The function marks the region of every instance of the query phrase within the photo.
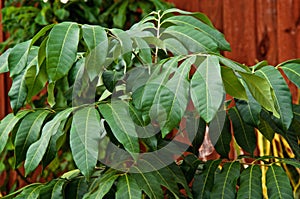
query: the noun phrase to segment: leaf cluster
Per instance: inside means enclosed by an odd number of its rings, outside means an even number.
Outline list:
[[[64,144],[70,148],[73,159],[78,169],[46,184],[33,184],[23,190],[19,197],[32,196],[46,198],[60,198],[72,196],[87,198],[140,198],[144,197],[155,198],[169,197],[174,198],[243,198],[262,197],[262,185],[261,176],[265,175],[269,197],[291,198],[293,194],[289,181],[283,169],[275,164],[280,157],[269,157],[267,162],[264,157],[254,157],[254,151],[257,146],[256,131],[260,131],[267,140],[272,141],[277,133],[287,141],[294,159],[280,159],[280,163],[286,163],[298,168],[300,155],[298,126],[300,122],[300,110],[298,105],[293,105],[290,90],[284,78],[283,73],[299,87],[300,60],[291,60],[274,67],[262,62],[250,67],[235,62],[222,56],[221,51],[230,50],[229,44],[221,33],[215,29],[207,17],[201,13],[192,13],[176,9],[169,9],[151,13],[126,31],[120,29],[70,22],[65,22],[47,26],[40,30],[31,40],[20,43],[5,52],[0,58],[0,72],[10,72],[13,83],[9,93],[12,108],[14,112],[5,117],[0,124],[0,153],[10,138],[14,146],[17,167],[24,162],[26,175],[35,170],[41,162],[45,168],[55,157]],[[225,160],[229,158],[230,142],[234,139],[238,145],[254,159],[247,169],[240,160],[221,164],[221,160],[209,161],[203,165],[197,158],[208,126],[209,136],[221,158]],[[181,136],[185,137],[188,142],[181,142],[175,139]],[[231,95],[232,99],[224,103],[224,95]],[[159,151],[166,148],[167,152],[160,156]],[[188,186],[194,179],[193,190]],[[261,172],[265,166],[269,169],[265,173]],[[262,166],[256,165],[259,161],[263,162]],[[182,154],[195,154],[188,157]],[[37,95],[39,103],[35,103]]]

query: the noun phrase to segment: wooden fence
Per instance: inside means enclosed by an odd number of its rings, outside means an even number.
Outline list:
[[[287,59],[300,58],[300,0],[167,0],[173,2],[178,8],[190,11],[200,11],[206,13],[217,28],[224,33],[226,38],[231,45],[232,52],[225,52],[225,56],[242,63],[250,65],[262,60],[268,60],[270,64],[275,65]],[[7,94],[10,83],[9,79],[7,75],[0,75],[0,119],[9,112],[9,104]],[[3,34],[0,27],[0,41],[3,41]],[[291,88],[296,92],[296,88],[291,85]],[[0,0],[0,4],[3,5],[3,0]],[[298,96],[294,95],[295,99]]]

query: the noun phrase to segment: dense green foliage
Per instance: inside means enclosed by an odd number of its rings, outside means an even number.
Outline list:
[[[109,28],[128,28],[147,14],[154,10],[164,10],[171,7],[172,5],[160,0],[89,0],[85,1],[81,0],[73,0],[63,3],[59,0],[50,0],[46,1],[36,0],[7,0],[2,11],[2,24],[5,32],[9,33],[10,37],[0,45],[1,49],[1,53],[6,48],[27,40],[33,37],[40,29],[46,25],[67,21],[99,25]]]
[[[5,147],[6,143],[13,143],[15,155],[15,167],[24,164],[27,176],[41,164],[45,167],[55,159],[58,151],[70,150],[77,168],[45,184],[37,183],[28,186],[8,196],[12,197],[18,194],[17,198],[59,198],[230,198],[261,198],[263,194],[262,185],[266,186],[269,197],[293,198],[293,190],[285,171],[276,164],[284,163],[296,168],[300,167],[299,129],[300,119],[300,106],[292,104],[291,93],[280,71],[284,72],[289,79],[299,87],[300,60],[291,60],[274,67],[262,62],[250,68],[221,56],[220,51],[230,50],[229,44],[204,14],[187,12],[176,9],[171,9],[164,11],[153,12],[126,31],[115,28],[110,29],[100,26],[66,22],[46,26],[30,40],[16,45],[0,57],[0,72],[9,72],[13,82],[9,95],[14,113],[9,114],[0,122],[0,153]],[[254,151],[257,145],[255,129],[259,131],[270,141],[278,134],[286,140],[295,156],[291,159],[270,156],[254,157]],[[221,158],[217,160],[200,161],[198,157],[200,147],[204,138],[206,126],[209,126],[209,136]],[[228,160],[229,146],[232,139],[249,155],[241,156],[234,160]],[[182,143],[174,138],[180,136],[186,136],[192,144]],[[225,93],[233,96],[231,100],[224,102]],[[250,163],[245,162],[244,158],[252,159]],[[264,182],[260,176],[266,176]],[[234,136],[230,134],[233,127]]]

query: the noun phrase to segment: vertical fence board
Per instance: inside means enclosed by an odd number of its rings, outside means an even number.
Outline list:
[[[278,55],[277,51],[278,47],[277,42],[277,1],[275,0],[256,0],[256,33],[257,39],[256,43],[257,53],[257,59],[258,61],[267,60],[269,64],[275,65],[278,64]]]
[[[256,42],[255,25],[256,27],[255,18],[255,0],[238,0],[240,1],[232,0],[224,0],[223,11],[223,23],[224,33],[227,39],[231,45],[232,52],[225,52],[225,56],[236,61],[246,64],[254,64],[256,57]]]
[[[277,7],[278,15],[277,19],[278,33],[277,31],[278,37],[278,61],[281,62],[291,59],[295,58],[300,57],[299,50],[300,44],[299,38],[300,38],[299,34],[300,34],[299,28],[300,24],[300,4],[299,0],[294,0],[280,1],[277,2]],[[297,104],[298,98],[298,88],[290,82],[288,81],[290,89],[293,94],[293,102]]]
[[[204,0],[200,0],[199,5],[199,9],[198,11],[205,13],[210,19],[216,28],[222,32],[223,32],[223,0],[208,0],[210,1]]]
[[[7,103],[6,89],[5,79],[6,79],[4,74],[0,74],[0,119],[1,119],[7,114],[6,109]],[[0,42],[4,41],[3,40],[3,37],[2,24],[0,24]],[[0,0],[0,10],[1,10],[3,3],[3,2],[4,1]],[[2,21],[2,16],[0,12],[0,21]]]
[[[199,11],[199,1],[201,0],[191,0],[187,1],[183,0],[167,0],[165,1],[173,3],[176,7],[181,9],[190,11],[194,12]]]
[[[280,62],[297,57],[297,45],[296,38],[297,38],[296,34],[297,32],[296,27],[297,21],[299,18],[299,10],[295,12],[294,8],[297,7],[299,0],[287,0],[285,1],[278,1],[277,4],[278,16],[277,20],[278,26],[278,56],[279,62]]]

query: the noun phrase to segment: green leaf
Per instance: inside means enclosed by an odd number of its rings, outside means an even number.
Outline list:
[[[192,189],[193,190],[193,194],[195,199],[208,198],[209,198],[211,190],[212,190],[214,184],[215,172],[217,169],[221,161],[221,159],[216,159],[218,160],[210,160],[206,162],[204,166],[204,170],[201,174],[197,175],[195,175],[195,177]]]
[[[43,158],[42,163],[44,167],[51,163],[52,160],[57,156],[57,152],[60,146],[59,147],[58,143],[57,143],[62,136],[65,135],[65,122],[61,122],[61,123],[55,134],[51,136],[49,143],[49,146],[48,146]]]
[[[283,199],[291,199],[293,198],[293,194],[289,179],[286,174],[282,167],[281,167],[274,164],[268,168],[266,175],[266,183],[268,195],[269,198],[272,199],[278,198]]]
[[[151,50],[149,46],[146,41],[141,38],[137,37],[136,37],[134,38],[133,39],[133,40],[139,52],[138,57],[142,60],[144,64],[150,64],[152,63],[152,59]]]
[[[227,115],[226,116],[226,117],[222,131],[220,136],[219,137],[219,138],[214,146],[215,150],[224,158],[228,158],[228,155],[230,151],[230,144],[232,137],[231,132],[231,128],[230,121]]]
[[[265,119],[261,118],[260,119],[260,125],[259,123],[258,130],[264,135],[262,136],[266,137],[271,143],[274,137],[275,133],[275,132],[268,122]]]
[[[115,170],[110,170],[106,172],[97,179],[96,179],[95,183],[91,185],[89,192],[84,195],[83,199],[95,199],[93,198],[101,199],[108,193],[116,180],[119,176],[116,172]]]
[[[65,199],[84,198],[82,197],[87,193],[88,189],[88,184],[85,178],[81,177],[80,178],[74,179],[69,183],[67,185],[65,188],[64,193],[65,193],[64,196]]]
[[[287,141],[290,146],[293,150],[293,152],[298,160],[299,158],[300,160],[300,153],[299,140],[299,136],[297,136],[294,132],[288,131],[287,131],[285,136],[284,134],[284,137]]]
[[[123,176],[119,177],[117,185],[116,199],[122,199],[126,198],[135,199],[141,199],[142,197],[142,192],[139,187],[136,181],[132,176],[125,173]]]
[[[121,46],[121,51],[122,52],[120,52],[124,59],[127,65],[130,65],[131,59],[131,51],[133,50],[132,45],[133,42],[132,41],[128,33],[122,30],[118,29],[110,29],[111,33],[115,35],[116,37],[116,38]],[[120,50],[120,49],[116,48],[116,50]]]
[[[251,94],[247,86],[243,83],[245,85],[248,101],[241,100],[237,99],[235,100],[236,106],[238,110],[241,114],[242,118],[243,118],[244,122],[254,127],[258,127],[258,126],[260,123],[260,113],[262,108],[260,105],[254,98]]]
[[[31,144],[32,144],[38,140],[40,136],[40,131],[43,123],[49,112],[48,110],[39,110],[37,111],[26,115],[20,124],[20,125],[15,137],[15,143],[14,141],[15,148],[16,166],[17,166],[24,160],[25,160],[27,150]]]
[[[10,133],[18,122],[18,121],[24,117],[31,111],[27,110],[24,110],[26,111],[21,111],[15,115],[12,113],[8,114],[5,118],[1,120],[0,127],[0,153],[2,152],[6,145],[8,138],[9,133]]]
[[[280,116],[280,124],[283,129],[287,130],[289,127],[291,123],[293,118],[292,103],[292,98],[291,93],[287,84],[280,72],[272,66],[266,66],[255,72],[258,74],[258,75],[266,79],[269,83],[273,89],[274,93],[273,97],[275,105],[275,107],[278,112]]]
[[[279,68],[283,70],[283,71],[286,75],[290,81],[292,81],[299,89],[300,87],[300,61],[298,60],[292,60],[285,63],[281,64]]]
[[[268,66],[268,62],[265,60],[262,61],[257,63],[253,66],[249,67],[253,70],[251,71],[254,71],[258,70],[266,66]]]
[[[250,72],[250,69],[246,66],[233,61],[218,54],[214,53],[213,56],[216,56],[219,60],[220,63],[223,67],[223,65],[228,67],[234,70],[235,71],[246,72]]]
[[[7,49],[2,55],[1,53],[0,60],[0,73],[4,73],[9,71],[8,64],[8,57],[12,49],[11,48]]]
[[[208,56],[198,67],[196,71],[191,80],[191,97],[196,109],[199,113],[202,118],[208,123],[214,118],[223,100],[224,93],[219,62],[217,58],[213,56]]]
[[[251,165],[241,173],[240,180],[240,186],[237,194],[237,198],[240,199],[260,198],[262,198],[262,179],[261,181],[262,173],[260,167],[257,165],[253,164]]]
[[[28,90],[27,99],[28,102],[30,102],[32,97],[39,93],[45,86],[48,79],[47,78],[46,70],[45,65],[42,65],[41,69],[39,70],[36,65],[32,65],[32,66],[28,68],[25,77],[25,83]]]
[[[135,129],[134,123],[130,116],[129,109],[129,105],[127,102],[123,101],[113,101],[112,104],[107,104],[109,103],[99,105],[99,110],[102,115],[109,125],[114,135],[119,142],[124,146],[126,150],[132,153],[138,153],[139,151],[139,144],[137,136],[137,133]]]
[[[124,25],[126,21],[126,13],[128,2],[129,4],[128,0],[124,0],[126,1],[122,1],[121,6],[120,4],[118,8],[118,12],[117,14],[113,16],[113,22],[116,27],[122,28]]]
[[[107,56],[108,46],[108,40],[105,29],[99,26],[83,25],[82,28],[83,36],[84,40],[88,47],[89,51],[89,53],[86,59],[86,67],[90,80],[93,80],[95,77],[99,75],[104,66],[103,65]]]
[[[217,174],[216,173],[214,186],[210,196],[210,198],[226,199],[226,198],[230,199],[235,198],[236,190],[237,179],[239,178],[240,172],[240,163],[236,161],[229,163],[225,163],[223,166],[221,173]]]
[[[157,121],[160,123],[162,136],[164,137],[179,123],[183,116],[187,106],[189,98],[189,90],[187,89],[189,86],[188,77],[191,66],[195,61],[195,56],[187,59],[182,63],[178,69],[174,71],[175,73],[172,78],[168,81],[160,92],[158,97],[159,98],[155,100],[155,104],[158,104],[157,108],[159,108],[155,114],[158,116]],[[160,112],[161,106],[163,107],[163,112]],[[163,118],[159,118],[163,115]],[[153,114],[153,110],[152,111]]]
[[[101,133],[104,131],[104,127],[100,123],[100,117],[97,111],[94,106],[86,107],[79,110],[74,113],[72,124],[70,132],[70,144],[73,157],[76,164],[86,178],[89,179],[95,167],[97,162],[99,143],[101,137]]]
[[[52,83],[49,83],[47,87],[47,91],[48,95],[47,100],[50,106],[53,107],[55,104],[56,103],[55,98],[54,92],[55,86],[55,82],[50,82]]]
[[[55,25],[50,32],[48,40],[46,46],[46,53],[47,73],[51,82],[54,82],[59,79],[66,75],[72,66],[76,59],[77,49],[78,44],[79,40],[79,28],[77,23],[67,22],[63,22],[63,23]]]
[[[266,79],[260,77],[254,74],[239,72],[239,74],[240,74],[247,85],[252,95],[260,105],[269,111],[273,112],[274,116],[278,118],[280,117],[280,116],[275,107],[274,102],[272,96],[272,90],[271,86]]]
[[[167,166],[159,170],[155,170],[150,172],[142,172],[138,167],[132,168],[134,169],[132,174],[131,174],[138,184],[141,190],[143,190],[148,197],[152,198],[156,198],[158,199],[163,198],[163,194],[161,186],[163,186],[169,190],[174,196],[175,198],[179,198],[180,193],[179,192],[178,184],[182,185],[187,193],[187,195],[191,197],[190,194],[188,186],[183,173],[177,165],[172,164],[172,165]],[[153,167],[150,162],[142,161],[143,166],[149,167]]]
[[[167,39],[171,37],[169,36],[172,36],[180,41],[189,51],[194,53],[205,52],[218,52],[217,45],[212,39],[203,33],[193,28],[181,26],[169,26],[171,27],[166,28],[162,34],[162,38],[166,38]]]
[[[150,118],[154,120],[159,116],[154,113],[160,113],[165,111],[164,107],[160,106],[159,102],[156,101],[160,99],[160,94],[162,90],[166,87],[166,84],[169,79],[170,75],[175,71],[178,65],[179,57],[173,57],[161,65],[157,66],[153,71],[150,76],[146,73],[141,72],[140,75],[136,79],[132,78],[135,82],[136,81],[142,82],[141,83],[138,88],[133,91],[132,97],[135,108],[143,113],[143,119],[145,123],[149,123]],[[165,103],[173,103],[170,101],[166,100]],[[151,110],[155,110],[152,115],[151,114]],[[164,115],[160,115],[160,117],[166,116],[164,112]],[[144,77],[144,79],[137,79],[141,77]],[[172,95],[172,91],[167,93]]]
[[[214,27],[212,23],[208,17],[204,14],[200,12],[190,12],[176,8],[171,8],[166,10],[165,10],[162,15],[165,15],[169,13],[179,13],[183,15],[190,15],[194,16],[202,21],[208,25],[212,27]]]
[[[64,197],[63,191],[64,189],[65,184],[66,186],[67,181],[64,179],[60,179],[56,181],[53,187],[51,194],[51,199],[63,199]]]
[[[39,193],[39,198],[44,198],[51,199],[52,193],[52,189],[53,191],[54,186],[56,183],[57,179],[53,180],[52,180],[44,185],[40,190]]]
[[[248,100],[248,96],[247,96],[245,88],[240,81],[231,68],[223,67],[221,67],[221,73],[224,86],[226,93],[233,97],[243,100]]]
[[[234,108],[229,109],[228,113],[232,122],[234,135],[237,142],[239,146],[240,146],[246,151],[252,154],[253,154],[254,150],[256,146],[256,136],[253,127],[243,122],[241,115],[235,106]]]
[[[26,66],[28,54],[29,53],[31,40],[28,40],[28,41],[17,44],[11,51],[8,57],[8,67],[10,72],[10,76],[13,77],[21,73]]]
[[[41,189],[42,189],[44,185],[40,184],[36,184],[36,185],[31,186],[23,190],[21,194],[17,195],[18,196],[14,198],[16,199],[35,199],[39,198],[39,193]]]
[[[12,85],[8,94],[10,101],[11,106],[14,112],[15,113],[23,106],[26,100],[27,94],[27,88],[25,83],[25,79],[26,75],[25,76],[26,71],[24,70],[22,73],[15,76],[13,80]]]
[[[172,52],[174,56],[183,55],[188,55],[188,51],[186,47],[179,41],[176,39],[172,38],[168,38],[164,40],[165,45],[168,50]]]
[[[163,21],[163,23],[168,22],[178,25],[189,26],[200,31],[206,35],[207,36],[214,40],[215,43],[217,43],[220,49],[220,50],[224,50],[229,51],[231,50],[229,43],[225,40],[224,35],[221,33],[216,29],[191,16],[186,16],[180,15],[182,16],[174,16],[170,17]]]
[[[38,165],[42,159],[45,153],[48,146],[51,135],[52,135],[56,134],[59,127],[62,122],[65,122],[69,115],[73,110],[72,108],[68,108],[63,111],[59,112],[52,120],[46,123],[42,130],[42,133],[40,139],[31,145],[28,150],[26,156],[25,165],[24,163],[25,171],[25,175],[27,175],[35,169]]]
[[[51,29],[52,29],[55,24],[51,24],[49,25],[48,25],[44,27],[36,34],[34,36],[32,39],[31,44],[32,45],[37,41],[44,36],[45,36],[46,33]]]

